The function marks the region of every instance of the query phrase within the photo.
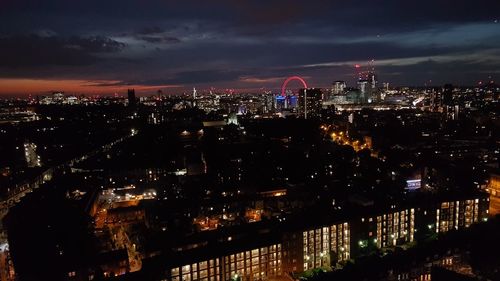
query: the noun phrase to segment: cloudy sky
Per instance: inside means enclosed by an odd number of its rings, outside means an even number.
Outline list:
[[[35,94],[58,90],[75,93],[122,93],[131,86],[144,93],[153,93],[160,89],[167,93],[188,91],[194,86],[201,90],[213,88],[241,91],[260,91],[264,89],[277,89],[287,76],[296,75],[304,77],[310,86],[327,87],[335,80],[345,80],[353,86],[356,76],[355,64],[367,65],[372,59],[380,82],[389,82],[393,85],[441,85],[449,82],[459,85],[472,85],[479,81],[500,80],[500,0],[425,0],[417,1],[395,0],[209,0],[0,0],[0,94]]]

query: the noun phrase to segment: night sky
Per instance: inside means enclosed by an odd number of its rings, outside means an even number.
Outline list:
[[[405,1],[347,0],[304,1],[292,0],[204,0],[97,0],[0,0],[0,94],[36,94],[60,89],[69,93],[124,93],[125,88],[134,87],[138,92],[153,93],[160,89],[167,94],[188,91],[195,85],[199,90],[235,88],[239,92],[266,89],[277,89],[286,76],[299,75],[305,78],[310,86],[327,87],[335,80],[345,80],[353,87],[356,75],[355,64],[366,65],[373,59],[380,82],[389,82],[393,85],[441,85],[448,82],[459,85],[474,85],[479,81],[500,80],[500,1],[442,0]]]

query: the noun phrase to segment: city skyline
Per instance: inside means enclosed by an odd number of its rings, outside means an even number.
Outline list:
[[[183,0],[0,0],[0,281],[238,281],[407,280],[500,280],[500,104],[500,1],[436,1],[366,0],[344,1],[316,0]]]
[[[308,3],[296,0],[284,4],[278,1],[245,1],[241,2],[221,1],[206,3],[191,1],[180,3],[165,1],[109,1],[102,3],[95,1],[77,1],[70,4],[65,1],[50,1],[42,5],[34,1],[3,1],[0,13],[2,24],[0,28],[0,96],[38,94],[60,91],[76,94],[125,94],[127,88],[135,88],[139,94],[155,93],[160,90],[167,94],[191,91],[194,86],[201,90],[213,87],[219,89],[234,89],[238,92],[278,89],[286,77],[297,75],[304,77],[312,87],[330,87],[334,80],[345,80],[351,86],[355,86],[357,64],[364,66],[371,64],[375,67],[379,82],[387,82],[396,86],[442,85],[449,82],[458,85],[473,85],[498,80],[500,60],[500,30],[496,11],[500,6],[497,1],[487,1],[480,5],[465,0],[451,5],[442,1],[436,3],[425,1],[415,4],[387,1],[382,4],[371,1],[340,3],[318,2]]]

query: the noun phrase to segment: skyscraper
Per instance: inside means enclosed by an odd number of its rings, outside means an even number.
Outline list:
[[[128,89],[128,105],[132,107],[135,106],[136,106],[137,102],[136,96],[135,94],[135,90],[133,89]]]
[[[332,90],[332,94],[337,95],[338,95],[343,93],[346,87],[346,82],[344,81],[335,81],[333,84]]]
[[[273,111],[274,107],[274,98],[273,94],[269,91],[270,92],[265,92],[263,96],[263,101],[262,112],[265,113],[269,113]]]
[[[452,106],[453,104],[453,85],[451,84],[445,84],[442,91],[442,96],[441,103],[442,101],[442,106]]]
[[[434,109],[443,112],[448,111],[448,107],[452,107],[453,105],[453,86],[450,84],[446,84],[440,89],[435,89],[433,90],[432,99],[432,105]]]
[[[372,89],[376,89],[377,85],[377,77],[375,73],[375,72],[371,71],[373,72],[369,72],[368,77],[369,83]]]
[[[298,104],[300,113],[305,119],[310,118],[315,118],[320,117],[322,106],[323,94],[320,88],[309,88],[307,89],[301,89],[299,92]]]
[[[368,85],[370,81],[362,79],[364,80],[358,80],[358,89],[360,90],[361,94],[365,94],[369,92],[371,92],[371,87]]]

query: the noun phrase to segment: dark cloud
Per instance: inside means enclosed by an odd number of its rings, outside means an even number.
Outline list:
[[[142,35],[149,35],[162,33],[164,30],[161,28],[157,26],[152,26],[148,27],[145,27],[137,31],[137,34]]]
[[[158,35],[156,36],[141,36],[137,37],[138,39],[151,43],[164,43],[171,44],[180,43],[181,41],[180,39],[175,37],[169,36]]]
[[[97,54],[104,53],[114,53],[122,50],[125,44],[116,41],[102,36],[82,37],[75,37],[65,38],[53,36],[41,36],[36,33],[31,35],[24,35],[4,37],[0,37],[0,66],[7,67],[24,67],[52,65],[84,65],[94,63],[98,60]]]
[[[48,0],[44,1],[30,0],[19,0],[17,1],[4,1],[0,14],[4,18],[15,19],[18,15],[31,14],[35,19],[42,18],[48,19],[47,25],[61,20],[75,22],[75,19],[84,18],[88,25],[99,23],[107,19],[113,22],[124,20],[141,23],[133,28],[134,31],[145,25],[144,31],[157,28],[162,29],[160,22],[166,19],[175,21],[184,20],[217,21],[224,22],[229,25],[252,26],[267,26],[281,24],[311,23],[317,22],[318,26],[327,24],[336,25],[343,28],[360,30],[364,29],[385,31],[389,30],[412,29],[435,23],[462,23],[496,19],[500,6],[500,2],[496,0],[484,0],[480,2],[465,0],[452,1],[444,0],[432,0],[412,1],[390,0],[379,1],[367,0],[339,1],[319,0],[315,1],[301,0],[242,0],[238,1],[226,0],[201,1],[197,0],[174,1],[156,0],[141,1],[133,0],[110,0],[106,1],[96,0]]]
[[[231,85],[242,83],[240,77],[259,77],[259,79],[246,79],[244,83],[261,83],[268,86],[278,77],[295,74],[307,76],[316,86],[326,86],[335,79],[354,79],[354,71],[348,63],[357,62],[422,58],[412,63],[377,66],[379,77],[402,84],[415,84],[428,79],[429,73],[434,73],[434,80],[468,83],[488,72],[495,72],[500,63],[500,54],[480,60],[469,55],[500,49],[500,24],[494,22],[499,19],[500,0],[470,1],[427,0],[417,1],[386,0],[382,1],[364,0],[342,1],[319,0],[315,1],[301,0],[215,0],[211,1],[121,0],[73,0],[30,0],[0,1],[0,77],[67,77],[83,79],[123,81],[118,83],[138,84]],[[422,63],[428,58],[433,63]]]

